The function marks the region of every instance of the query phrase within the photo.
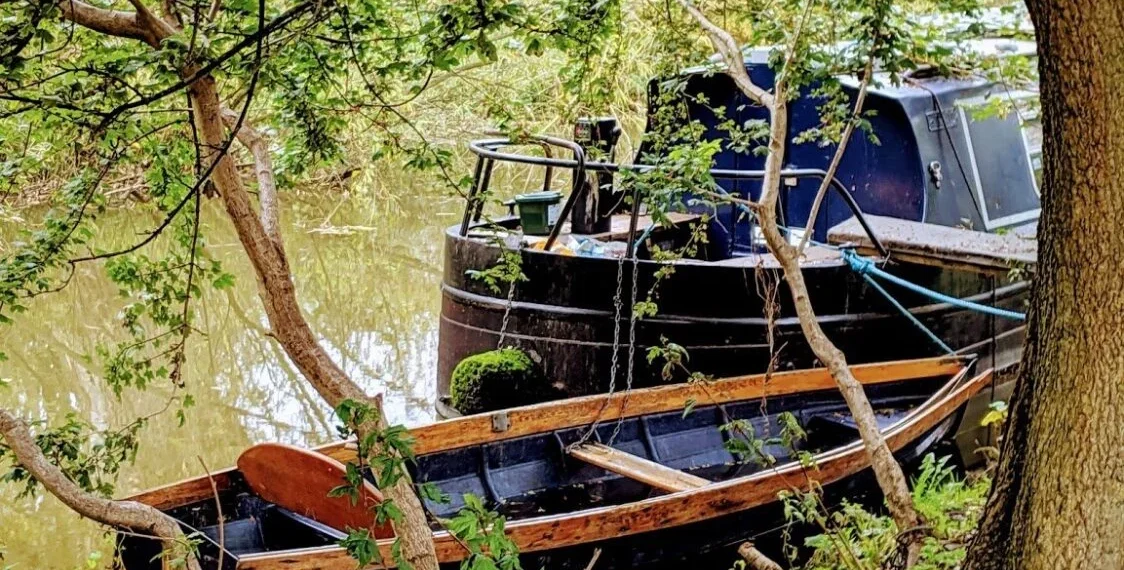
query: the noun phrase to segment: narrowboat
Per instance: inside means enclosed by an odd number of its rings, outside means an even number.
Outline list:
[[[665,382],[663,362],[647,360],[648,349],[670,342],[686,350],[690,370],[719,377],[758,371],[808,368],[817,364],[803,337],[787,290],[752,218],[730,203],[698,203],[688,191],[680,210],[653,221],[641,199],[631,207],[622,174],[657,168],[660,156],[642,145],[632,164],[612,162],[619,127],[612,118],[579,120],[573,140],[544,136],[514,141],[499,137],[472,142],[469,147],[477,156],[475,180],[460,223],[445,230],[437,392],[447,402],[453,370],[465,357],[508,345],[532,354],[565,397]],[[1028,114],[983,115],[975,111],[996,97],[1026,97],[979,78],[953,78],[917,73],[896,85],[880,72],[864,103],[873,136],[853,136],[817,215],[801,264],[820,325],[854,364],[950,353],[975,354],[1000,370],[1021,358],[1023,322],[976,311],[948,299],[1024,312],[1036,248],[1034,237],[1039,210],[1040,128]],[[759,195],[764,157],[735,150],[712,107],[733,110],[735,123],[767,118],[765,111],[749,103],[725,74],[700,68],[686,72],[684,95],[690,119],[706,127],[705,139],[723,142],[710,171],[721,192],[751,201]],[[778,215],[793,242],[802,240],[815,197],[835,148],[788,141]],[[571,173],[569,194],[548,222],[519,213],[486,215],[485,196],[524,191],[537,198],[557,184],[559,170]],[[879,290],[849,265],[843,251],[852,247],[887,273],[944,297],[930,296],[890,285]],[[819,124],[818,98],[806,89],[788,106],[792,136]],[[479,279],[480,272],[496,266],[506,251],[517,251],[525,280],[499,287]],[[514,165],[539,170],[545,183],[534,188],[494,188],[500,169]],[[754,82],[768,87],[773,79],[766,49],[746,49],[746,67]],[[973,49],[998,55],[1035,53],[1032,42],[981,41]],[[697,226],[706,218],[705,246],[682,259],[659,261],[655,252],[682,248],[704,231]],[[633,319],[634,302],[652,294],[657,313]],[[855,77],[839,78],[852,100],[859,86]],[[980,434],[963,434],[968,447]],[[456,412],[439,405],[439,413]]]
[[[467,552],[439,521],[458,512],[469,494],[506,517],[505,533],[518,546],[523,568],[584,569],[596,548],[600,553],[597,569],[630,568],[694,558],[749,538],[775,535],[785,523],[777,492],[822,484],[828,500],[870,487],[869,461],[849,413],[828,371],[823,368],[754,375],[581,397],[451,419],[412,429],[417,457],[410,467],[415,483],[431,483],[452,498],[447,502],[424,500],[437,519],[431,527],[442,567],[456,568]],[[327,498],[327,490],[343,481],[344,464],[355,460],[354,443],[342,442],[311,450],[290,450],[299,461],[264,461],[261,453],[287,449],[275,443],[250,448],[233,468],[145,492],[131,499],[156,507],[177,520],[198,542],[203,568],[239,570],[355,569],[356,563],[338,543],[344,535],[340,515],[351,504],[346,497]],[[866,387],[886,441],[899,460],[907,464],[933,449],[955,424],[967,401],[991,381],[991,370],[974,375],[975,362],[956,356],[854,366],[854,375]],[[119,535],[117,556],[126,570],[158,569],[158,542],[125,531]],[[777,443],[781,413],[795,420],[807,435],[787,447]],[[759,457],[741,457],[732,441],[750,441],[762,442]],[[387,565],[393,538],[380,526],[375,528]],[[337,476],[319,479],[321,495],[316,495],[319,468],[310,467],[311,460]],[[723,429],[738,419],[753,428]],[[795,458],[798,451],[810,454],[812,463]],[[299,498],[277,490],[300,488]],[[329,502],[310,506],[309,496]]]

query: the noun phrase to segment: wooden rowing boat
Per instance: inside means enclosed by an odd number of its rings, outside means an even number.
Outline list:
[[[831,493],[845,492],[867,477],[869,463],[847,409],[826,369],[811,369],[631,391],[627,394],[585,397],[448,420],[411,430],[418,459],[412,468],[415,480],[431,482],[453,497],[451,502],[425,504],[437,517],[448,517],[461,509],[463,492],[475,494],[508,518],[507,534],[520,548],[526,568],[583,568],[594,548],[602,549],[597,568],[626,567],[690,556],[772,529],[782,522],[777,492],[807,486],[811,477]],[[961,358],[935,358],[854,366],[854,374],[866,388],[889,446],[901,461],[912,461],[933,448],[953,428],[959,409],[991,379],[990,370],[968,380],[971,363]],[[355,563],[337,543],[341,532],[259,498],[238,469],[228,469],[212,475],[225,514],[223,568],[242,570],[355,569]],[[212,481],[206,475],[142,493],[131,498],[155,506],[181,521],[187,531],[200,531],[204,567],[215,568],[219,557],[217,516]],[[807,470],[781,445],[767,442],[764,450],[777,459],[772,465],[739,460],[728,451],[727,439],[743,436],[718,429],[732,419],[745,420],[761,440],[778,435],[778,414],[792,412],[808,434],[800,449],[814,454],[816,469]],[[126,569],[153,568],[156,542],[122,533],[118,551]],[[453,567],[466,555],[459,543],[444,530],[433,530],[440,561]],[[325,457],[345,462],[355,459],[354,445],[342,442],[314,449]],[[388,560],[392,538],[380,541]],[[586,443],[573,445],[589,433]]]

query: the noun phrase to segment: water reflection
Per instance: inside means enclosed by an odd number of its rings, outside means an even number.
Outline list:
[[[441,263],[441,228],[453,222],[460,205],[437,186],[418,182],[414,188],[403,188],[394,201],[341,195],[289,197],[282,218],[298,292],[312,327],[344,369],[371,392],[383,392],[391,421],[414,425],[432,421]],[[120,495],[200,473],[200,457],[213,470],[233,463],[239,452],[254,442],[272,440],[307,445],[323,443],[335,437],[330,411],[300,377],[275,343],[263,335],[267,327],[248,264],[232,230],[215,203],[205,204],[205,232],[210,250],[239,280],[234,288],[208,292],[198,307],[204,335],[195,335],[189,343],[185,379],[197,402],[182,429],[170,415],[156,417],[148,428],[136,466],[127,468],[119,482]],[[0,348],[12,358],[0,364],[0,376],[13,379],[11,389],[0,391],[0,403],[17,408],[26,416],[60,418],[72,411],[103,426],[120,425],[162,407],[169,391],[155,388],[144,394],[128,393],[120,403],[100,379],[100,363],[90,357],[98,343],[110,344],[124,337],[114,318],[124,303],[98,267],[81,267],[67,290],[35,301],[15,327],[0,329]],[[15,488],[0,485],[0,543],[7,546],[7,562],[21,569],[80,567],[91,550],[109,551],[96,525],[82,521],[51,498],[15,500]],[[99,224],[108,241],[100,246],[129,243],[154,222],[127,211],[107,214]],[[1,248],[15,235],[15,228],[0,228]]]

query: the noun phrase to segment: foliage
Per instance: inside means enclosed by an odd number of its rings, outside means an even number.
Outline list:
[[[472,279],[483,283],[494,293],[502,295],[508,294],[505,289],[514,287],[517,283],[528,279],[522,271],[522,255],[520,251],[506,247],[501,241],[501,253],[495,264],[483,270],[467,270],[466,274]]]
[[[920,560],[914,568],[921,570],[950,570],[958,568],[965,555],[967,544],[975,530],[985,502],[990,484],[986,478],[965,480],[958,477],[946,458],[938,459],[931,454],[925,457],[913,482],[912,496],[917,509],[929,524],[929,532],[922,544]],[[805,545],[810,551],[807,562],[800,567],[807,570],[872,569],[884,568],[896,554],[898,530],[889,516],[872,512],[857,504],[845,502],[839,510],[826,515],[818,498],[810,500],[801,494],[788,494],[784,498],[792,520],[814,523],[822,529],[822,533],[806,539]]]
[[[686,365],[689,361],[689,353],[684,347],[676,343],[670,341],[665,337],[661,337],[661,344],[650,346],[647,350],[646,357],[648,364],[654,364],[658,359],[663,361],[660,371],[661,378],[669,381],[677,370],[688,370]]]
[[[194,559],[198,559],[198,547],[204,541],[199,534],[192,534],[179,539],[173,544],[171,548],[163,551],[160,555],[164,566],[171,569],[181,569],[188,568],[189,562]]]
[[[497,36],[512,40],[520,52],[539,55],[548,49],[583,53],[563,69],[583,105],[593,105],[609,88],[586,89],[592,77],[609,78],[590,69],[622,18],[618,1],[573,0],[560,4],[512,1],[404,3],[381,0],[318,2],[308,0],[157,3],[149,0],[96,2],[91,9],[136,10],[150,23],[157,18],[174,28],[163,40],[117,37],[67,21],[67,5],[29,0],[0,4],[0,191],[19,193],[24,186],[44,183],[51,188],[53,207],[0,262],[0,322],[10,323],[28,298],[65,287],[77,264],[101,261],[127,303],[120,316],[124,337],[97,348],[106,380],[119,399],[126,389],[146,389],[163,382],[170,385],[169,405],[183,422],[191,400],[181,373],[187,339],[195,332],[192,302],[206,284],[225,289],[234,279],[207,255],[199,224],[200,203],[215,190],[209,178],[215,163],[203,159],[213,150],[248,158],[230,139],[219,149],[204,149],[195,130],[195,113],[213,113],[214,109],[192,109],[183,96],[193,83],[217,78],[218,93],[240,125],[257,125],[277,140],[273,148],[283,188],[344,161],[341,137],[348,129],[365,133],[376,156],[394,156],[410,169],[439,171],[453,191],[463,191],[467,181],[447,174],[453,155],[449,149],[430,144],[401,108],[418,98],[437,77],[498,57]],[[149,418],[139,418],[123,429],[98,431],[75,417],[62,427],[41,432],[39,440],[50,458],[86,487],[106,495],[121,464],[135,458],[138,431]],[[368,470],[379,485],[392,485],[404,477],[410,449],[402,426],[359,429],[383,424],[367,406],[350,401],[337,410],[347,429],[358,434],[363,465],[349,469],[347,487],[357,485]],[[99,245],[96,220],[118,183],[141,179],[149,200],[134,207],[137,220],[156,219],[134,244],[111,249]],[[379,520],[401,522],[398,507],[389,501],[380,504]],[[16,465],[7,479],[35,488],[27,473]]]
[[[508,58],[548,56],[557,69],[566,114],[602,114],[619,95],[621,70],[642,59],[643,78],[624,87],[641,94],[650,69],[658,78],[646,155],[656,168],[624,179],[660,223],[686,205],[717,209],[725,200],[707,171],[723,143],[707,139],[699,122],[681,120],[689,94],[681,70],[704,59],[709,49],[695,39],[695,26],[680,13],[660,4],[624,5],[623,0],[544,2],[497,0],[414,3],[368,0],[254,2],[245,0],[211,3],[108,0],[97,5],[127,10],[142,5],[176,23],[177,31],[155,47],[131,39],[115,38],[66,22],[57,3],[20,0],[0,5],[0,191],[15,193],[28,186],[48,186],[51,207],[0,260],[0,323],[9,324],[25,311],[27,299],[65,287],[77,265],[101,261],[127,303],[120,316],[122,338],[111,340],[96,351],[107,381],[117,395],[165,383],[170,386],[169,406],[182,420],[192,401],[181,373],[186,339],[195,332],[193,304],[204,286],[229,287],[233,278],[209,257],[199,225],[200,202],[213,190],[183,94],[196,69],[209,69],[229,107],[270,136],[283,190],[310,178],[315,171],[347,166],[346,139],[361,134],[372,158],[396,158],[409,169],[436,171],[452,191],[464,192],[468,181],[448,173],[456,155],[448,148],[429,141],[410,109],[443,79]],[[963,55],[946,45],[979,30],[945,34],[939,25],[918,25],[913,13],[879,0],[851,0],[833,4],[784,1],[762,5],[707,2],[701,7],[718,15],[752,45],[792,46],[794,57],[784,60],[778,48],[771,57],[775,70],[824,99],[821,125],[796,137],[805,144],[832,144],[850,119],[836,75],[855,72],[873,55],[884,63],[892,81],[926,64],[953,73],[960,67],[947,62]],[[115,473],[135,456],[143,417],[112,431],[69,417],[62,426],[39,431],[40,446],[84,487],[108,495]],[[362,463],[348,474],[353,487],[368,470],[382,486],[398,481],[410,456],[404,429],[392,426],[365,431],[360,444]],[[142,180],[150,201],[133,206],[136,220],[153,222],[135,243],[111,250],[99,241],[97,217],[111,200],[111,192],[133,180]],[[512,97],[482,95],[480,108],[507,132],[530,129],[538,107],[514,103],[550,101],[534,83]],[[762,121],[727,118],[722,127],[737,152],[755,153],[762,142]],[[522,281],[518,252],[507,251],[498,266],[473,276],[494,289]],[[337,410],[348,434],[382,422],[364,403],[348,402]],[[648,30],[646,50],[634,50],[620,31],[625,27]],[[935,7],[948,12],[975,11],[974,1],[942,0]],[[668,371],[681,366],[686,356],[666,347],[648,358],[666,357]],[[634,310],[641,316],[657,314],[655,286]],[[653,252],[668,261],[706,243],[702,232],[684,252]],[[34,483],[16,466],[6,478],[34,490]],[[1030,74],[1026,65],[993,71],[1004,76]],[[838,37],[858,37],[848,49],[831,49]],[[402,515],[388,502],[379,516],[390,521]],[[247,153],[233,145],[222,149],[244,162]],[[354,536],[355,554],[363,557],[363,538]],[[712,104],[720,116],[742,112]]]
[[[544,372],[524,351],[514,348],[503,348],[469,356],[458,363],[451,376],[450,393],[453,407],[464,413],[469,414],[540,402],[556,394],[556,390],[550,385]]]
[[[468,551],[469,555],[460,564],[461,570],[520,570],[517,545],[504,534],[505,519],[486,508],[478,497],[467,493],[463,498],[465,506],[455,517],[443,522],[448,529]]]
[[[1004,425],[1008,417],[1009,410],[1006,402],[1002,401],[997,401],[989,403],[989,410],[980,421],[981,426],[990,426],[995,425],[1000,426]]]
[[[54,428],[40,430],[34,439],[47,458],[58,467],[73,481],[86,491],[108,498],[114,494],[114,482],[121,467],[134,461],[140,441],[138,435],[146,423],[146,419],[140,419],[119,430],[102,432],[72,413],[67,415],[65,423]],[[33,496],[38,488],[38,483],[23,466],[15,462],[8,447],[0,442],[0,464],[10,462],[8,471],[0,477],[0,481],[22,485],[20,496]]]
[[[341,437],[357,437],[357,461],[347,463],[344,483],[330,491],[330,496],[350,498],[353,504],[358,502],[364,480],[370,480],[378,489],[394,485],[407,475],[407,463],[414,461],[413,443],[404,427],[399,425],[383,426],[376,409],[366,403],[347,400],[335,409],[341,424],[338,428]],[[517,546],[504,534],[504,518],[484,507],[480,499],[472,495],[464,495],[465,507],[452,519],[440,521],[470,553],[460,564],[465,570],[519,570]],[[348,533],[339,543],[357,562],[360,568],[383,563],[383,556],[377,541],[367,529],[348,529]],[[383,501],[372,507],[378,524],[403,524],[402,511],[385,495]],[[437,502],[447,502],[449,498],[432,483],[423,483],[417,486],[422,498]],[[402,557],[399,540],[395,539],[390,551],[396,567],[408,569],[411,565]]]
[[[405,426],[385,426],[376,408],[368,403],[349,399],[342,402],[335,410],[337,417],[341,422],[337,429],[341,438],[356,437],[357,461],[346,463],[345,479],[342,484],[329,492],[329,496],[349,498],[353,504],[358,504],[364,483],[369,478],[377,488],[386,488],[394,485],[407,476],[406,462],[413,460],[412,444]],[[348,535],[339,542],[362,568],[373,562],[382,563],[382,554],[375,539],[367,529],[348,529]],[[386,496],[373,507],[377,524],[403,524],[403,513],[395,502]],[[395,564],[400,568],[411,568],[408,562],[402,558],[397,538],[391,551]]]
[[[837,507],[825,501],[824,490],[816,478],[817,466],[810,451],[800,448],[806,434],[795,415],[786,412],[777,415],[778,434],[758,434],[754,422],[742,419],[729,419],[719,428],[731,434],[726,440],[727,449],[742,461],[752,461],[764,467],[775,465],[777,460],[770,449],[782,449],[797,460],[804,471],[805,483],[778,493],[788,525],[783,529],[784,545],[783,551],[791,567],[806,570],[874,570],[890,567],[900,554],[900,531],[890,516],[845,498]],[[961,479],[946,457],[938,459],[932,453],[923,458],[912,483],[912,501],[927,525],[917,569],[926,570],[951,570],[958,568],[966,553],[965,548],[976,527],[987,497],[990,482],[985,478]],[[795,543],[795,536],[807,536],[800,545]]]

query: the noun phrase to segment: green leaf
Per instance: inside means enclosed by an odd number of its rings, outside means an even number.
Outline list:
[[[689,398],[691,399],[686,400],[684,409],[682,414],[682,418],[685,418],[692,413],[696,404],[696,400],[693,398]]]
[[[235,276],[229,273],[223,273],[216,278],[212,283],[213,287],[220,290],[232,287],[235,283]]]

